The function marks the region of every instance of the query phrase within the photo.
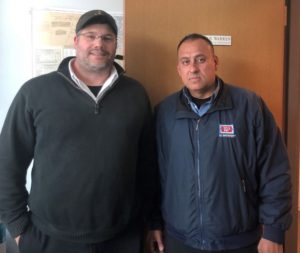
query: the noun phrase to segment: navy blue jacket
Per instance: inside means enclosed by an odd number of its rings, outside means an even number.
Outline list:
[[[291,186],[287,153],[279,130],[275,123],[273,116],[259,96],[247,90],[225,84],[220,80],[220,90],[212,106],[207,113],[200,117],[192,111],[182,90],[168,97],[157,107],[156,114],[158,151],[162,193],[162,200],[161,209],[166,232],[192,247],[204,250],[224,250],[244,247],[258,241],[261,236],[265,238],[279,243],[283,242],[284,232],[291,224]]]

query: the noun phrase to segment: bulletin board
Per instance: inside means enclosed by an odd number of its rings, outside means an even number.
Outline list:
[[[46,10],[32,9],[32,47],[33,57],[32,55],[33,63],[33,76],[37,76],[43,74],[56,70],[62,59],[68,56],[75,56],[75,51],[73,47],[73,42],[75,34],[75,30],[76,24],[79,18],[85,11],[55,10]],[[123,13],[114,13],[108,12],[115,18],[118,28],[118,45],[117,54],[123,55]],[[122,65],[124,63],[118,62]]]

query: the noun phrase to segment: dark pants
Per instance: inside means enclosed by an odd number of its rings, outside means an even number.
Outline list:
[[[138,229],[127,231],[120,235],[108,241],[103,242],[99,243],[88,244],[71,242],[66,241],[57,239],[46,235],[40,231],[32,224],[21,237],[19,243],[19,249],[20,253],[141,253],[142,245],[142,232]]]
[[[181,242],[174,238],[168,235],[166,235],[165,242],[165,253],[258,253],[257,246],[257,244],[249,246],[244,248],[232,250],[220,251],[208,251],[196,249],[185,245]]]

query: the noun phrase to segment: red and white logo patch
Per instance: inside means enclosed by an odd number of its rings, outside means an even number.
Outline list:
[[[232,124],[220,124],[219,127],[219,137],[235,137],[234,125]]]

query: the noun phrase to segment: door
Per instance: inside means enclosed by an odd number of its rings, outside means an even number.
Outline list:
[[[284,32],[286,20],[285,0],[184,0],[163,0],[147,1],[125,0],[125,66],[127,73],[142,82],[149,94],[153,105],[160,101],[167,95],[181,88],[182,84],[177,75],[176,66],[176,50],[177,44],[182,37],[190,33],[200,33],[206,35],[222,35],[231,36],[231,46],[216,46],[215,50],[220,60],[218,75],[226,82],[250,89],[261,95],[273,113],[279,126],[283,128],[284,78]]]

